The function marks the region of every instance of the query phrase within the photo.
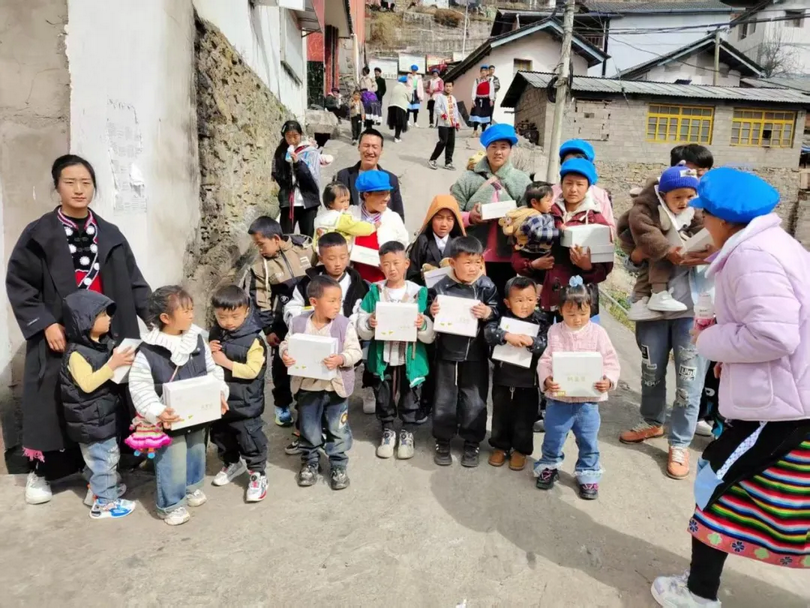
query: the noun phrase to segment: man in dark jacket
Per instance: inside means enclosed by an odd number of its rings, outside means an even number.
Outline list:
[[[338,172],[336,177],[337,181],[345,185],[350,190],[351,204],[356,205],[360,203],[360,198],[355,185],[357,178],[361,171],[379,170],[387,174],[392,187],[390,200],[388,207],[397,213],[404,219],[404,208],[398,179],[396,175],[379,167],[378,162],[383,150],[383,135],[378,131],[370,127],[361,134],[358,147],[360,155],[360,160],[357,164],[343,169]]]
[[[377,87],[376,95],[379,102],[382,103],[383,99],[387,89],[386,84],[385,78],[382,77],[382,70],[378,67],[374,69],[375,80]]]

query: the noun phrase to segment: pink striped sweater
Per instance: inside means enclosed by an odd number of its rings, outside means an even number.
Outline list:
[[[604,376],[611,381],[612,387],[616,388],[620,374],[620,366],[617,354],[605,329],[599,325],[591,322],[577,331],[571,329],[562,321],[551,326],[548,332],[548,346],[538,362],[538,378],[540,386],[543,387],[547,378],[552,376],[552,356],[554,352],[598,352],[602,355]],[[592,402],[593,398],[569,397],[556,397],[549,395],[552,399],[572,403]],[[607,393],[603,393],[596,401],[606,401],[608,397]]]

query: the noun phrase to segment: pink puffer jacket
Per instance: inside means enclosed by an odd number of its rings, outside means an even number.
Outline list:
[[[708,269],[707,277],[715,277],[715,307],[717,324],[703,331],[697,341],[698,352],[709,360],[723,363],[719,393],[719,411],[725,418],[752,421],[777,421],[810,419],[810,253],[780,227],[780,218],[774,213],[757,218],[725,244]]]

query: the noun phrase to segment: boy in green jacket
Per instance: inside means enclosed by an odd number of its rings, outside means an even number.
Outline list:
[[[431,320],[424,314],[427,307],[427,288],[405,279],[410,263],[403,244],[397,241],[389,241],[379,248],[380,266],[386,280],[372,284],[362,303],[356,317],[356,330],[361,340],[371,340],[366,365],[375,378],[376,415],[382,426],[383,435],[376,453],[379,458],[392,458],[397,442],[397,435],[393,424],[398,416],[402,422],[397,451],[397,459],[408,459],[414,456],[414,440],[411,427],[424,421],[421,413],[418,391],[429,372],[429,364],[425,344],[432,343],[435,337]],[[416,303],[418,314],[416,320],[417,342],[385,341],[375,339],[375,329],[377,325],[376,310],[378,302]]]

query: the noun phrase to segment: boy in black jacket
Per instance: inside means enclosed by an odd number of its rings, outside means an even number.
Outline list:
[[[491,466],[502,467],[510,453],[509,468],[516,471],[524,470],[527,458],[533,453],[533,425],[537,416],[537,406],[540,397],[537,375],[537,362],[546,347],[549,324],[547,314],[537,309],[537,284],[527,277],[517,276],[507,282],[505,290],[507,297],[504,301],[503,318],[512,318],[540,326],[536,337],[508,332],[501,328],[499,320],[490,321],[485,328],[485,338],[490,346],[508,345],[527,349],[532,355],[530,366],[526,368],[514,364],[493,359],[494,364],[492,398],[493,402],[493,417],[490,444],[494,449],[488,461]]]
[[[213,481],[214,486],[225,486],[247,469],[250,479],[246,495],[246,502],[259,502],[266,497],[268,483],[265,473],[268,444],[261,417],[265,408],[265,377],[267,357],[267,349],[261,334],[261,329],[251,313],[249,296],[235,284],[218,289],[213,296],[212,301],[216,322],[210,332],[209,344],[214,362],[223,368],[225,381],[230,389],[227,412],[210,426],[210,440],[218,447],[218,454],[224,465]]]
[[[443,333],[437,333],[436,359],[433,372],[436,379],[435,403],[433,419],[433,433],[436,443],[434,462],[441,466],[449,466],[452,462],[450,443],[457,431],[464,441],[464,449],[461,465],[467,467],[477,467],[479,460],[479,444],[485,438],[487,417],[486,404],[489,386],[489,372],[488,349],[482,332],[485,322],[497,320],[497,289],[491,280],[483,274],[483,246],[477,238],[464,236],[454,240],[450,252],[452,272],[429,291],[430,315],[433,320],[439,312],[438,295],[472,299],[478,302],[472,310],[479,323],[478,334],[473,338]]]

